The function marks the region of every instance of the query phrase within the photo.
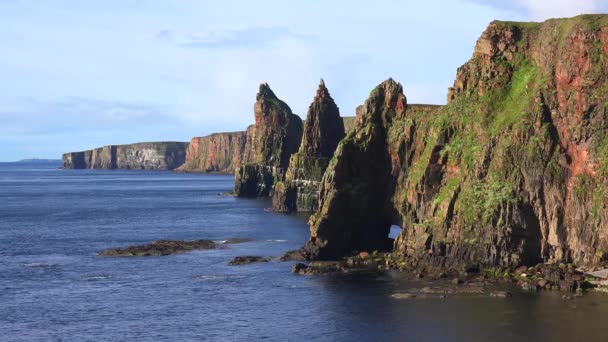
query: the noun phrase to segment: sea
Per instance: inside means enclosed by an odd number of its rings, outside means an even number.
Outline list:
[[[492,298],[482,295],[460,295],[430,298],[394,299],[392,294],[430,285],[395,271],[378,274],[339,274],[316,276],[297,275],[290,272],[293,262],[280,262],[277,257],[304,244],[309,236],[306,216],[278,214],[269,211],[270,201],[242,199],[221,195],[233,188],[233,177],[228,175],[190,174],[152,171],[62,170],[57,163],[0,163],[0,341],[388,341],[608,341],[608,294],[590,293],[581,298],[564,299],[561,292],[530,293],[513,288],[511,298]],[[96,253],[108,248],[148,243],[161,239],[189,240],[198,239],[224,240],[231,238],[248,238],[252,241],[218,249],[155,257],[99,257]],[[228,266],[230,259],[240,255],[272,256],[272,262],[237,266]]]

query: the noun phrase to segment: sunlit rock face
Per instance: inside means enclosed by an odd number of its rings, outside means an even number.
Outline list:
[[[308,111],[304,127],[303,139],[297,153],[291,156],[289,166],[286,173],[285,180],[276,184],[273,196],[273,210],[282,212],[303,211],[315,211],[317,207],[320,181],[339,142],[345,136],[344,122],[340,116],[338,107],[330,95],[322,79]]]
[[[288,105],[279,99],[273,92],[267,84],[262,84],[259,89],[254,106],[255,124],[248,128],[246,134],[246,146],[243,158],[244,162],[237,169],[235,176],[235,195],[242,197],[271,197],[275,182],[284,178],[285,172],[289,164],[289,157],[298,150],[302,137],[302,120],[292,112]]]
[[[86,151],[65,153],[62,157],[63,163],[63,167],[67,169],[133,169],[156,170],[172,170],[180,166],[184,163],[187,149],[189,144],[185,142],[153,142],[149,143],[139,143],[124,145],[110,145]]]
[[[334,259],[358,251],[389,250],[411,266],[463,269],[476,265],[513,266],[541,262],[573,262],[577,264],[595,264],[608,259],[608,211],[606,198],[608,181],[608,16],[587,15],[568,19],[549,20],[543,23],[492,22],[478,41],[472,58],[459,69],[445,107],[407,105],[402,86],[390,79],[376,87],[358,113],[354,130],[340,143],[321,181],[319,207],[310,220],[311,238],[303,250],[308,259]],[[387,237],[391,223],[403,227],[402,232],[393,243]]]

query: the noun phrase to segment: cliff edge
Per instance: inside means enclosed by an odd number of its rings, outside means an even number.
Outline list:
[[[472,58],[458,70],[454,85],[449,91],[448,105],[442,108],[408,106],[401,85],[390,79],[374,89],[357,117],[354,130],[341,142],[322,179],[319,208],[310,219],[311,238],[303,250],[308,259],[336,259],[358,251],[393,250],[393,254],[412,267],[464,270],[471,267],[532,265],[538,262],[572,262],[578,264],[594,264],[608,260],[608,209],[607,205],[608,145],[608,15],[586,15],[567,19],[555,19],[540,23],[492,22],[478,40]],[[394,242],[387,238],[391,225],[399,225],[403,230]]]

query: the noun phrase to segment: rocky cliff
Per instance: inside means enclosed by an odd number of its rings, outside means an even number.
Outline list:
[[[302,136],[302,120],[291,111],[290,107],[276,96],[267,84],[261,84],[259,90],[254,107],[255,124],[247,128],[245,151],[243,157],[244,163],[238,167],[235,176],[235,195],[242,197],[267,197],[271,195],[275,181],[283,179],[288,166],[290,157],[299,147]]]
[[[254,154],[247,151],[247,131],[237,131],[239,132],[217,133],[202,137],[196,137],[192,138],[186,154],[186,158],[185,163],[175,170],[180,172],[225,173],[233,173],[241,164],[245,164],[251,162],[247,158]],[[354,117],[343,117],[344,128],[348,132],[354,128]],[[248,130],[251,139],[253,132],[253,124]],[[305,120],[302,124],[305,125]]]
[[[324,172],[339,142],[344,136],[345,132],[343,120],[340,116],[338,107],[330,95],[322,79],[307,114],[302,141],[298,151],[291,156],[284,181],[276,182],[273,197],[273,210],[282,212],[303,211],[316,211],[318,201],[319,183]]]
[[[177,169],[177,171],[188,172],[206,172],[233,173],[238,166],[243,162],[247,138],[245,131],[240,132],[216,133],[203,137],[198,137],[192,138],[185,157],[185,163]]]
[[[571,262],[579,264],[594,264],[608,259],[608,210],[606,198],[608,183],[608,16],[588,15],[567,19],[551,20],[541,23],[492,22],[478,40],[472,58],[457,71],[457,78],[449,92],[449,104],[442,108],[408,106],[400,84],[389,79],[374,89],[357,117],[355,128],[339,145],[322,180],[319,208],[310,219],[311,239],[303,249],[308,259],[334,259],[358,251],[390,250],[406,264],[417,268],[434,267],[459,270],[482,266],[514,266],[539,262]],[[390,225],[399,225],[403,230],[394,243],[388,237]]]
[[[184,142],[153,142],[149,143],[140,143],[124,145],[111,145],[86,151],[65,153],[62,157],[63,163],[63,168],[70,169],[134,169],[157,170],[173,170],[184,163],[188,144]]]

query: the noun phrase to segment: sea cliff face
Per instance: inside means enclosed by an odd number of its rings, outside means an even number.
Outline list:
[[[608,16],[589,15],[537,23],[493,22],[478,39],[473,57],[458,70],[456,80],[449,92],[449,104],[443,108],[409,106],[400,84],[390,79],[374,89],[357,116],[355,128],[339,145],[322,179],[319,208],[310,219],[311,237],[303,251],[308,259],[335,259],[357,251],[389,250],[404,263],[417,268],[434,267],[459,270],[480,266],[513,266],[543,262],[572,262],[583,266],[608,260],[608,181]],[[403,230],[394,242],[388,239],[390,225],[399,225]]]
[[[63,168],[70,169],[133,169],[156,170],[173,170],[184,163],[188,144],[184,142],[153,142],[149,143],[139,143],[124,145],[111,145],[86,151],[65,153],[62,157],[63,163]]]
[[[216,133],[203,137],[198,137],[192,138],[185,157],[185,163],[177,169],[177,171],[188,172],[206,172],[229,173],[234,173],[235,169],[244,161],[244,157],[247,138],[246,133],[242,131],[240,132]]]
[[[322,176],[339,142],[344,136],[344,123],[339,114],[339,110],[322,79],[313,101],[309,108],[304,127],[303,137],[298,152],[292,155],[284,180],[276,183],[273,195],[273,210],[282,212],[303,211],[313,211],[317,209],[319,185]]]
[[[255,124],[247,128],[245,152],[243,157],[244,163],[240,165],[235,174],[235,195],[242,197],[266,197],[271,196],[275,181],[283,179],[286,170],[289,164],[289,158],[298,149],[302,136],[302,120],[292,112],[288,105],[279,99],[275,95],[267,84],[262,84],[256,97],[256,101],[254,105]]]

